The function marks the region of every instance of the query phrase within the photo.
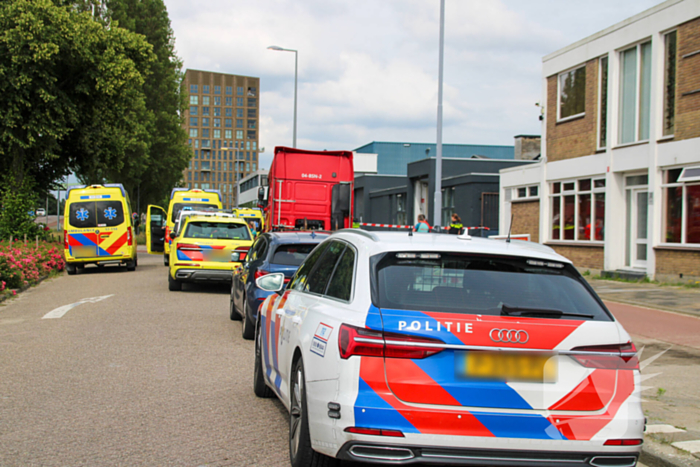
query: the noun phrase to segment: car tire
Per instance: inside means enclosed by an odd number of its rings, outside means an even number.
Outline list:
[[[77,269],[75,265],[67,262],[65,268],[68,275],[75,275],[77,271]]]
[[[233,321],[240,321],[242,318],[240,314],[237,311],[235,307],[234,298],[233,300],[233,295],[231,295],[230,304],[230,319]]]
[[[129,261],[126,263],[126,267],[127,271],[135,271],[137,264],[137,262],[135,258],[133,261]]]
[[[182,289],[182,282],[172,278],[172,277],[168,272],[168,287],[169,291],[181,291]]]
[[[166,254],[164,254],[163,257],[164,266],[169,266],[169,256]]]
[[[274,394],[270,388],[266,384],[264,378],[262,362],[263,361],[262,352],[262,331],[260,327],[258,327],[255,342],[255,357],[253,381],[253,387],[255,395],[260,398],[271,398]]]
[[[320,454],[312,449],[308,420],[307,399],[305,389],[305,378],[303,362],[300,357],[293,366],[291,377],[289,421],[289,444],[290,460],[292,467],[334,467],[339,465],[339,460]]]
[[[242,337],[247,340],[251,340],[254,338],[255,330],[255,324],[250,320],[247,309],[248,309],[247,297],[244,299],[242,309],[243,307],[242,328]]]

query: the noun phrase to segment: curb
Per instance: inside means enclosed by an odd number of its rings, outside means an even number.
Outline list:
[[[664,445],[652,439],[648,436],[645,436],[643,448],[640,456],[639,461],[649,467],[700,467],[700,460],[691,455],[684,454],[675,448],[669,445]]]
[[[688,316],[700,319],[700,317],[698,314],[684,311],[647,302],[640,302],[628,300],[620,299],[609,299],[599,295],[600,299],[606,302],[620,303],[621,304],[630,305],[653,310],[658,310],[666,312],[678,314],[684,316]]]
[[[27,290],[32,287],[37,285],[44,281],[46,279],[50,277],[51,276],[47,275],[39,278],[36,283],[32,284],[25,285],[18,289],[12,289],[18,292],[14,295],[4,294],[0,297],[0,303],[2,303],[7,300],[11,298],[13,298],[17,296],[21,293]]]

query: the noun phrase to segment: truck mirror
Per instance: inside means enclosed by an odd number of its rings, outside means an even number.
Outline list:
[[[258,192],[258,200],[261,202],[265,201],[265,191],[264,187],[259,187]]]

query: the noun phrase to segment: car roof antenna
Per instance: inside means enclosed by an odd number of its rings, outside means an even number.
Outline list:
[[[514,216],[514,214],[511,214],[511,220],[509,228],[508,236],[506,240],[506,243],[510,243],[511,241],[511,235],[512,227]]]

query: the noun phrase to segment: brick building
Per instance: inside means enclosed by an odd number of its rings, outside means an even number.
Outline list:
[[[184,182],[188,188],[217,189],[221,192],[224,208],[228,209],[236,206],[236,182],[258,170],[259,130],[259,78],[187,69],[185,75],[183,88],[189,95],[189,106],[185,116],[184,126],[190,137],[189,142],[192,152],[192,158],[187,169],[183,173]]]
[[[501,170],[501,225],[508,225],[513,215],[512,233],[529,233],[534,240],[549,245],[584,269],[616,271],[621,270],[663,280],[700,280],[700,2],[693,0],[669,0],[543,58],[543,143],[540,163]]]

